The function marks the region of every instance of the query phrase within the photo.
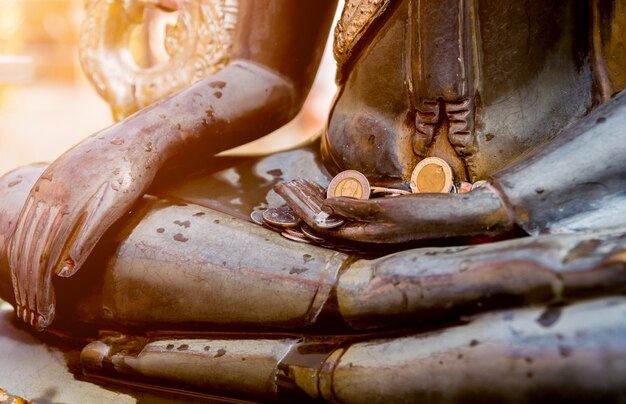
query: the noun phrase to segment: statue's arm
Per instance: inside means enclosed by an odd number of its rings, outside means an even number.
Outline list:
[[[298,113],[307,95],[316,73],[322,55],[336,5],[336,0],[327,0],[311,2],[245,0],[240,2],[239,22],[235,36],[231,61],[222,71],[193,85],[163,102],[148,109],[139,120],[147,121],[149,117],[157,121],[165,114],[167,139],[167,151],[164,155],[165,163],[184,164],[189,162],[189,151],[197,151],[193,156],[203,159],[207,156],[248,142],[267,134],[288,122]]]
[[[550,232],[559,233],[601,228],[626,227],[626,144],[626,91],[622,91],[576,123],[566,128],[556,137],[519,162],[493,175],[490,181],[507,200],[512,208],[512,217],[516,224],[532,235]]]
[[[54,319],[55,297],[51,282],[53,274],[70,277],[82,266],[91,251],[108,227],[125,214],[139,197],[172,166],[185,167],[210,160],[213,154],[262,136],[288,122],[299,110],[313,80],[326,40],[337,0],[322,0],[302,2],[290,0],[240,0],[240,18],[234,44],[232,62],[219,72],[101,132],[95,134],[67,152],[48,167],[32,189],[22,210],[9,244],[9,259],[18,316],[39,329],[47,327]]]

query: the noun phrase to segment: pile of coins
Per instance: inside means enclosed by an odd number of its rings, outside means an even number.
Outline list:
[[[295,211],[285,204],[276,208],[262,209],[257,209],[252,212],[251,216],[251,220],[255,223],[280,233],[284,237],[290,240],[303,243],[316,244],[328,248],[337,248],[337,245],[326,238],[305,224],[298,216]],[[338,227],[344,224],[346,220],[333,218],[323,212],[317,215],[321,217],[325,215],[328,220],[328,224],[332,226],[327,228]],[[348,247],[344,247],[343,250],[348,251],[356,251]],[[320,220],[322,227],[324,227],[323,219]]]
[[[465,193],[484,185],[486,181],[478,181],[473,184],[466,182],[453,183],[453,175],[451,167],[442,159],[435,157],[430,157],[422,160],[413,170],[410,183],[410,191],[402,189],[372,186],[363,174],[354,170],[343,171],[332,179],[327,190],[327,198],[340,197],[350,197],[360,199],[368,199],[372,197],[382,197],[404,195],[414,193]]]
[[[443,159],[432,157],[423,160],[416,166],[411,176],[410,191],[403,189],[372,186],[363,174],[354,170],[343,171],[333,178],[325,191],[320,185],[304,180],[295,180],[293,186],[308,192],[308,197],[303,198],[308,208],[312,210],[315,215],[315,223],[318,229],[331,229],[343,226],[347,222],[343,218],[326,213],[320,209],[324,195],[328,198],[346,197],[365,200],[378,197],[395,197],[415,193],[465,193],[485,185],[487,181],[478,181],[473,184],[466,182],[453,183],[452,169]],[[253,222],[278,232],[284,237],[292,241],[315,244],[327,247],[348,251],[356,251],[348,246],[339,246],[307,225],[303,221],[292,208],[285,204],[277,208],[257,209],[252,212],[251,218]]]

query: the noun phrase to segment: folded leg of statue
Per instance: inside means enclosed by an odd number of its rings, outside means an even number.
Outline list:
[[[374,258],[363,258],[307,244],[295,243],[244,218],[255,205],[280,203],[270,190],[275,181],[307,177],[323,184],[328,179],[311,147],[259,159],[242,160],[230,168],[189,179],[195,194],[183,186],[153,191],[165,197],[147,196],[103,238],[87,264],[95,269],[57,280],[57,331],[75,334],[79,324],[93,330],[123,330],[121,335],[108,334],[82,351],[83,365],[89,374],[110,375],[185,389],[261,399],[273,397],[283,388],[303,391],[306,395],[350,402],[378,395],[410,401],[422,397],[462,398],[477,394],[513,397],[512,390],[529,397],[574,386],[571,391],[602,397],[615,397],[624,382],[626,335],[618,318],[624,315],[626,304],[618,295],[626,286],[626,238],[624,228],[522,238],[474,246],[416,248]],[[0,179],[2,222],[2,234],[10,234],[10,227],[41,167],[33,167],[14,171]],[[12,296],[5,248],[0,251],[1,296],[10,301]],[[484,311],[531,304],[550,306],[479,314]]]
[[[296,243],[262,227],[198,205],[180,205],[161,200],[145,200],[131,219],[135,224],[113,248],[109,245],[91,264],[106,263],[95,279],[76,277],[57,283],[58,290],[84,290],[77,305],[77,293],[59,295],[73,297],[66,302],[59,298],[59,318],[72,311],[87,322],[108,322],[154,328],[154,324],[167,324],[168,328],[197,329],[199,323],[224,326],[228,329],[251,329],[272,326],[288,328],[314,326],[320,313],[347,322],[351,328],[367,328],[393,324],[424,324],[450,314],[454,310],[463,313],[505,305],[568,300],[580,294],[598,294],[623,290],[626,283],[626,273],[618,258],[620,250],[626,248],[626,236],[624,230],[545,236],[512,240],[475,246],[425,248],[413,249],[374,259],[364,259],[312,245]]]
[[[583,301],[563,307],[511,309],[482,314],[434,331],[406,331],[379,335],[324,336],[320,337],[283,334],[250,336],[232,335],[212,335],[177,337],[165,334],[136,337],[114,334],[103,336],[83,349],[81,359],[85,374],[95,380],[133,380],[139,383],[157,383],[161,389],[186,387],[190,391],[211,392],[265,401],[278,399],[290,402],[303,402],[305,398],[345,403],[376,402],[465,402],[475,400],[501,402],[545,402],[556,396],[577,401],[613,401],[623,397],[623,387],[626,382],[626,325],[622,320],[626,312],[626,298],[619,296]]]

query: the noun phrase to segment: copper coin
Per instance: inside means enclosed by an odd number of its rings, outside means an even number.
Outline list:
[[[263,223],[263,227],[264,227],[275,232],[281,233],[287,229],[288,228],[271,225],[269,223],[265,222]]]
[[[300,224],[301,220],[293,210],[287,205],[283,205],[277,208],[272,208],[268,209],[263,212],[263,219],[267,224],[280,227],[294,227]]]
[[[285,232],[296,237],[304,238],[306,237],[304,233],[299,229],[291,228],[286,228],[284,232]]]
[[[327,198],[342,197],[349,197],[359,199],[369,199],[370,195],[370,184],[366,177],[360,172],[353,170],[348,170],[340,173],[331,180],[327,190]]]
[[[412,173],[410,185],[413,193],[447,193],[451,191],[453,185],[452,181],[453,177],[451,167],[443,159],[435,157],[430,157],[422,160],[415,168]]]
[[[345,220],[336,216],[332,216],[322,210],[315,218],[316,225],[320,228],[326,229],[330,229],[342,226],[345,222]]]
[[[309,227],[305,225],[301,226],[300,231],[308,238],[313,241],[317,243],[321,243],[325,242],[325,239],[316,234],[314,230]]]
[[[300,236],[287,231],[281,232],[281,236],[292,241],[300,242],[301,243],[306,243],[310,244],[311,243],[309,239],[304,236],[303,234]]]

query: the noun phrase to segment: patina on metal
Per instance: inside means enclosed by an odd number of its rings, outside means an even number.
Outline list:
[[[259,158],[207,157],[262,135],[289,121],[298,111],[312,81],[331,23],[336,1],[301,2],[240,0],[230,60],[222,69],[82,142],[50,165],[20,168],[0,178],[0,294],[27,324],[82,343],[81,365],[89,380],[256,400],[318,399],[335,402],[465,401],[469,400],[544,401],[553,399],[623,400],[626,386],[626,333],[624,329],[626,274],[626,105],[625,0],[538,2],[467,0],[412,0],[347,2],[336,41],[342,59],[339,91],[320,142]],[[419,193],[364,199],[324,196],[333,175],[345,170],[359,170],[375,186],[405,190],[415,167],[427,158],[442,159],[450,168],[450,182],[463,185],[464,193]]]

